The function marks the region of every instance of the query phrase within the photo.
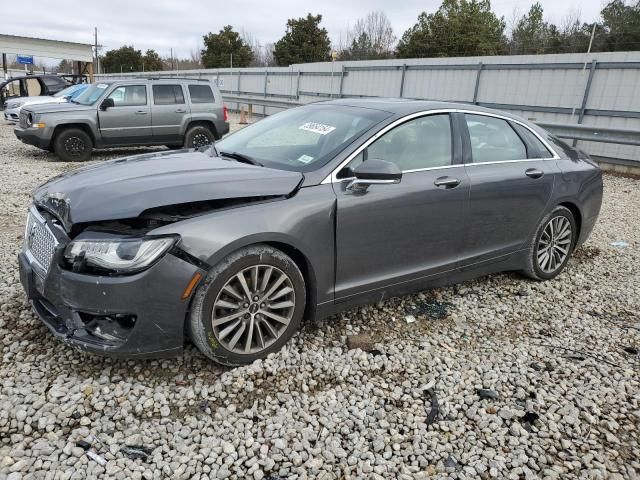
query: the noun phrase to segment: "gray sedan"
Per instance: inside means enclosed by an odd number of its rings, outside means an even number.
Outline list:
[[[596,221],[602,201],[602,177],[598,166],[586,155],[524,120],[505,113],[466,105],[390,99],[329,101],[292,109],[267,118],[228,137],[207,149],[141,155],[102,163],[58,176],[35,191],[26,226],[24,251],[19,256],[21,280],[36,313],[57,337],[74,346],[97,353],[131,357],[179,355],[187,336],[210,358],[226,365],[246,364],[281,348],[306,319],[324,317],[358,304],[501,271],[517,270],[536,280],[551,280],[564,269],[574,248],[588,239]]]

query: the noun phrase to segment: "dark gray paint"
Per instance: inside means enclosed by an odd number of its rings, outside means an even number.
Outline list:
[[[172,333],[161,333],[144,314],[146,328],[138,330],[116,353],[127,354],[147,341],[146,355],[161,355],[178,352],[182,344],[182,328],[187,308],[175,295],[199,266],[216,264],[241,247],[258,243],[272,243],[294,258],[305,275],[309,292],[308,318],[321,317],[356,304],[504,270],[518,270],[524,265],[529,238],[541,217],[561,202],[578,212],[580,231],[579,244],[585,241],[595,224],[602,198],[601,170],[588,157],[564,144],[557,144],[542,130],[519,119],[551,143],[559,158],[473,165],[459,164],[469,160],[466,138],[454,138],[454,166],[404,174],[400,184],[372,185],[363,194],[346,191],[348,180],[324,184],[325,177],[376,132],[412,113],[461,108],[451,104],[390,100],[342,100],[329,103],[381,109],[393,114],[319,170],[302,174],[255,167],[209,157],[203,153],[152,154],[94,166],[57,178],[36,192],[35,202],[45,202],[47,193],[65,193],[69,199],[68,208],[71,224],[135,216],[147,208],[190,202],[199,199],[248,198],[254,196],[276,195],[278,199],[217,210],[151,230],[149,234],[180,234],[179,250],[166,255],[157,265],[137,276],[112,278],[109,283],[126,293],[116,302],[103,301],[104,284],[91,284],[92,275],[72,275],[55,270],[54,277],[64,279],[65,294],[61,308],[90,308],[93,303],[103,310],[140,308],[153,304],[157,296],[171,317],[151,307],[165,322],[171,322]],[[434,181],[444,175],[460,179],[458,187],[446,189],[436,187]],[[533,179],[524,173],[531,168],[543,169],[544,176]],[[518,118],[478,107],[465,106],[467,110]],[[454,136],[465,134],[454,112]],[[183,251],[199,261],[177,260]],[[98,351],[80,338],[73,342]],[[170,272],[174,267],[177,273],[174,287]],[[138,289],[144,289],[144,297],[134,298]],[[49,202],[50,211],[61,205]]]
[[[58,176],[35,191],[34,200],[73,224],[136,217],[146,210],[162,206],[211,200],[290,195],[302,181],[302,173],[264,168],[212,157],[207,153],[184,151],[179,153],[159,155],[149,154],[106,162]],[[67,213],[61,216],[47,200],[57,193],[64,193]]]

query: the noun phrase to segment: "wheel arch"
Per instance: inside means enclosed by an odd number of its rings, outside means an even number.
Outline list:
[[[88,134],[92,141],[94,148],[96,144],[96,139],[94,133],[88,124],[84,123],[76,122],[78,123],[66,123],[57,125],[54,129],[53,133],[51,137],[51,144],[53,145],[58,135],[59,135],[64,131],[69,129],[76,128],[81,130]]]
[[[182,137],[186,136],[187,132],[192,128],[198,126],[203,126],[209,129],[213,134],[215,139],[218,140],[220,137],[214,122],[209,120],[196,119],[194,120],[190,120],[187,124]]]
[[[574,203],[570,201],[565,201],[558,204],[558,205],[566,208],[571,211],[572,214],[576,223],[577,231],[575,237],[577,244],[580,238],[582,225],[582,214],[578,206]]]
[[[261,244],[270,246],[281,251],[291,258],[300,270],[305,281],[306,296],[305,315],[304,319],[315,319],[316,309],[318,294],[318,282],[317,275],[309,256],[305,252],[305,248],[301,245],[292,237],[279,233],[272,232],[272,233],[259,234],[247,236],[230,243],[220,250],[207,260],[207,264],[212,267],[222,261],[228,256],[241,249]]]

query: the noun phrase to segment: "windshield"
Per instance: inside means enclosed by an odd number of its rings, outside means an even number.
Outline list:
[[[98,84],[93,84],[79,95],[73,98],[73,102],[83,105],[91,105],[97,101],[102,95],[109,86],[109,83],[96,83]]]
[[[223,157],[224,153],[245,155],[268,167],[298,171],[308,171],[315,170],[325,164],[344,148],[371,127],[391,114],[387,112],[371,109],[337,105],[310,105],[285,111],[268,117],[227,137],[214,145]]]
[[[83,89],[84,85],[72,85],[58,92],[53,95],[55,97],[72,97],[77,94]]]

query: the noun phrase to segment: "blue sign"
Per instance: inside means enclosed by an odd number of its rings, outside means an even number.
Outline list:
[[[21,55],[17,55],[17,61],[19,64],[32,65],[33,63],[33,56]]]

